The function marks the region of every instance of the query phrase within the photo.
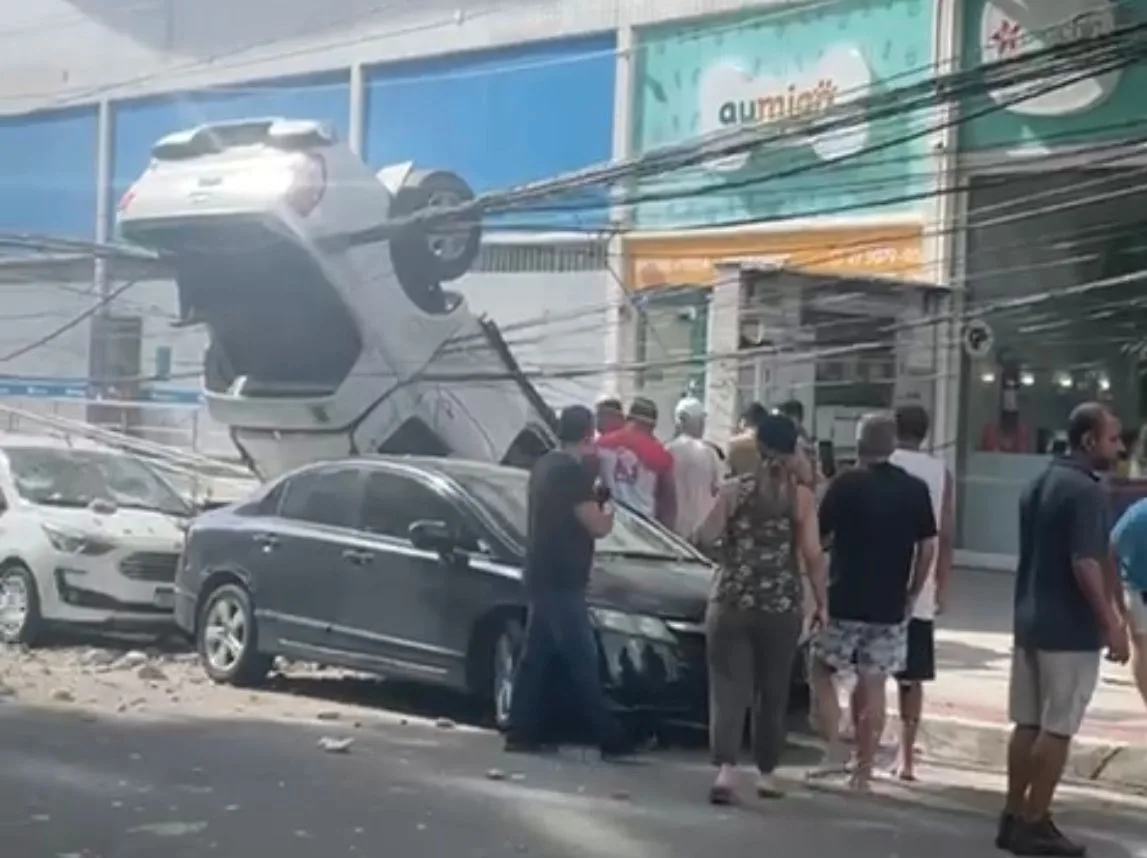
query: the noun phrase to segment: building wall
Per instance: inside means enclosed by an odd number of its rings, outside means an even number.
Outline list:
[[[465,296],[474,310],[496,320],[517,359],[550,405],[557,408],[570,404],[591,404],[601,393],[601,378],[597,371],[605,361],[605,340],[603,336],[608,292],[614,281],[608,271],[593,271],[543,273],[539,272],[510,274],[497,272],[468,274],[459,281],[457,288]]]
[[[610,31],[620,27],[731,11],[746,5],[742,0],[429,0],[415,4],[399,0],[255,0],[238,4],[230,0],[40,0],[29,4],[7,3],[0,12],[0,113],[18,113],[40,107],[230,83],[303,74],[367,63],[387,62]],[[778,0],[757,0],[751,6],[779,6]]]

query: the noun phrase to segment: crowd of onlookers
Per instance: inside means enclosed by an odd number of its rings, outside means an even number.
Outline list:
[[[531,611],[514,689],[507,750],[538,750],[544,683],[553,659],[561,659],[606,757],[634,750],[609,712],[601,687],[586,598],[595,541],[610,532],[616,502],[673,530],[713,560],[714,571],[706,619],[711,749],[716,772],[709,799],[720,805],[738,801],[738,761],[746,713],[751,710],[757,796],[774,799],[784,793],[774,774],[784,745],[793,664],[807,638],[813,717],[826,742],[825,758],[809,776],[845,775],[856,790],[868,790],[884,725],[888,679],[896,680],[902,730],[895,775],[915,780],[914,745],[923,710],[923,687],[935,674],[933,622],[945,607],[953,555],[954,485],[944,461],[925,450],[930,416],[918,404],[867,416],[857,426],[857,463],[836,473],[819,465],[797,401],[773,410],[754,403],[723,450],[705,439],[705,408],[688,396],[674,408],[674,438],[664,445],[655,435],[659,417],[654,402],[638,397],[625,411],[617,399],[563,410],[559,422],[560,449],[543,456],[531,474],[526,579]],[[1021,503],[1010,714],[1016,726],[1009,755],[1008,797],[996,845],[1021,855],[1083,855],[1083,849],[1056,829],[1048,810],[1068,749],[1097,683],[1101,654],[1126,662],[1132,648],[1141,655],[1147,627],[1147,499],[1129,508],[1113,531],[1100,476],[1119,459],[1119,422],[1105,406],[1087,403],[1071,413],[1067,448],[1027,490]],[[845,717],[840,711],[839,678],[855,677]],[[855,752],[840,739],[842,721],[855,738]],[[1141,656],[1135,669],[1147,699]]]

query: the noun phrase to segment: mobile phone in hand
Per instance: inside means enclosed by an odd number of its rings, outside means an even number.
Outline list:
[[[595,498],[598,504],[604,508],[612,499],[612,492],[609,486],[599,480],[594,487]]]

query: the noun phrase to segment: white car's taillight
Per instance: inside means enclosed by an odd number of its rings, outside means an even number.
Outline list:
[[[286,195],[287,204],[301,217],[307,217],[319,204],[324,194],[327,181],[327,173],[325,161],[319,154],[308,153],[300,157],[293,167],[293,181]]]

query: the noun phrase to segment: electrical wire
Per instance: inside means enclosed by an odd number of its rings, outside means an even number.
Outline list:
[[[1095,73],[1094,68],[1093,68],[1089,70],[1091,74],[1093,74]]]

